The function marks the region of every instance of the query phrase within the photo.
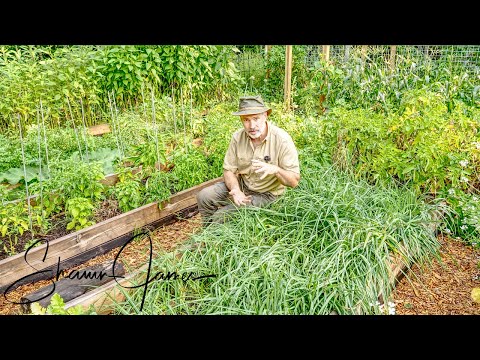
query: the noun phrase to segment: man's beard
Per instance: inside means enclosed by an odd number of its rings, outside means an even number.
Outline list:
[[[248,134],[251,139],[256,139],[260,137],[263,133],[266,127],[266,122],[265,122],[262,128],[253,135],[249,133]]]

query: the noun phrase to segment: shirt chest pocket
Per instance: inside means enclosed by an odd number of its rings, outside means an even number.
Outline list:
[[[251,159],[246,157],[240,157],[242,156],[238,157],[238,172],[244,174],[246,174],[250,172],[251,166]]]

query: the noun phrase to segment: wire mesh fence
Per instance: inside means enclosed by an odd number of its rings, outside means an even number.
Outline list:
[[[375,62],[390,67],[406,61],[414,62],[419,65],[421,64],[439,62],[448,62],[453,66],[457,66],[462,67],[466,70],[479,71],[480,67],[480,45],[398,45],[394,46],[388,45],[330,45],[328,48],[328,58],[332,63],[340,65],[353,59],[358,58],[368,62]],[[263,45],[243,45],[238,47],[239,53],[237,57],[237,64],[242,74],[247,78],[256,75],[254,74],[264,67],[264,62],[267,51],[267,46]],[[321,45],[295,45],[305,47],[305,56],[303,60],[307,67],[312,67],[321,57],[326,55],[327,46]]]

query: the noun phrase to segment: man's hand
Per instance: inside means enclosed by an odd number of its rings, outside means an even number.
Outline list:
[[[240,189],[236,188],[228,192],[232,196],[234,203],[238,206],[246,205],[252,202],[251,196],[246,196]]]
[[[278,172],[280,168],[277,166],[273,164],[268,164],[268,163],[257,160],[252,160],[252,165],[255,170],[256,171],[253,172],[262,174],[260,177],[261,180],[265,178],[268,175],[276,175]]]

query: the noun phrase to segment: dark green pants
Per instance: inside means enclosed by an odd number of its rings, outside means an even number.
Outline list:
[[[229,191],[224,182],[220,182],[201,190],[197,195],[198,208],[204,224],[205,225],[211,222],[224,223],[226,219],[226,214],[239,208],[234,204],[231,196],[229,195]],[[240,188],[247,196],[251,195],[253,201],[248,206],[252,206],[261,207],[272,202],[279,197],[268,192],[264,193],[259,193],[251,191],[245,187],[242,181],[240,181]]]

